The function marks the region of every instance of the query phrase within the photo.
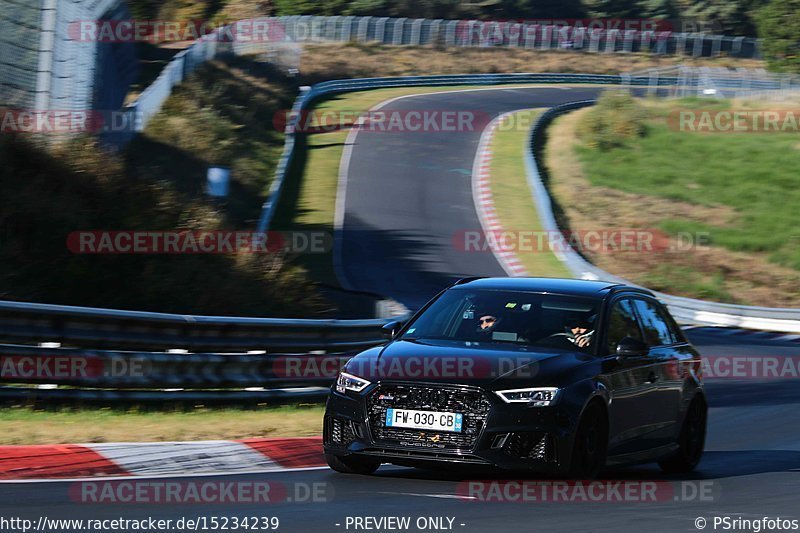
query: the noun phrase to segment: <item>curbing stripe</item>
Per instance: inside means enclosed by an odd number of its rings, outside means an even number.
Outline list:
[[[67,478],[89,476],[126,476],[131,474],[111,460],[99,453],[85,446],[77,445],[45,445],[15,446],[0,446],[0,479]]]
[[[282,467],[287,468],[301,468],[322,466],[326,464],[324,460],[321,437],[312,437],[308,438],[262,439],[246,439],[241,442],[270,458]]]
[[[196,442],[162,443],[121,443],[92,445],[88,446],[95,451],[134,475],[154,475],[174,473],[208,473],[222,471],[234,473],[242,471],[260,470],[267,471],[281,468],[264,454],[259,454],[243,443],[231,441],[201,441]]]
[[[491,143],[496,132],[498,124],[506,117],[522,110],[514,110],[500,115],[490,122],[482,132],[473,166],[472,181],[474,204],[484,233],[501,232],[503,228],[497,215],[491,190],[491,170],[492,154]],[[490,241],[490,245],[495,256],[501,266],[509,276],[526,276],[530,275],[515,252],[507,250],[501,250],[496,247],[494,241]]]
[[[325,465],[321,437],[300,437],[296,438],[254,438],[235,441],[223,441],[131,443],[44,445],[20,446],[0,446],[0,481],[91,478],[100,477],[125,477],[136,476],[149,477],[270,472],[321,467]]]

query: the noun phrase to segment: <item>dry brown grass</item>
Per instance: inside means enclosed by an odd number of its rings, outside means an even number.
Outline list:
[[[652,196],[636,194],[590,184],[575,150],[576,142],[575,130],[582,117],[591,110],[584,109],[560,117],[548,128],[548,141],[545,152],[545,163],[550,175],[549,189],[555,200],[563,211],[559,224],[574,230],[605,228],[656,228],[660,220],[684,218],[718,227],[735,224],[738,214],[728,206],[704,206]],[[637,283],[682,296],[697,297],[697,293],[677,287],[652,287],[651,274],[668,269],[684,269],[695,272],[707,278],[715,277],[722,285],[723,290],[733,296],[736,302],[773,307],[794,307],[800,302],[800,275],[797,271],[770,262],[765,254],[735,252],[718,247],[696,247],[689,251],[656,253],[587,253],[587,259],[607,271]]]
[[[304,79],[311,82],[334,78],[447,74],[519,72],[554,72],[612,74],[655,67],[664,67],[678,64],[712,66],[732,66],[752,68],[764,68],[765,63],[758,60],[745,60],[729,58],[693,58],[636,54],[596,54],[561,51],[542,51],[508,48],[456,48],[440,50],[429,47],[392,46],[373,44],[348,43],[342,44],[308,45],[304,47],[300,70]]]
[[[230,409],[196,409],[188,412],[180,411],[147,412],[98,409],[51,411],[37,411],[27,407],[7,408],[0,414],[0,445],[120,442],[148,442],[240,439],[254,437],[288,437],[321,435],[323,409],[321,405],[289,406],[248,410]]]

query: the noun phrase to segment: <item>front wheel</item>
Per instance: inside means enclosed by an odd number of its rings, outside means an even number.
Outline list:
[[[335,471],[347,474],[357,474],[368,475],[374,473],[379,467],[381,463],[379,460],[365,457],[351,456],[340,456],[332,454],[326,452],[324,455],[328,466]]]
[[[571,479],[581,479],[590,480],[596,477],[605,464],[608,446],[608,425],[604,410],[599,404],[595,403],[586,408],[580,421],[576,432],[570,468],[568,475]]]
[[[704,448],[707,417],[707,406],[702,397],[698,396],[691,403],[682,427],[678,442],[680,450],[673,456],[658,463],[665,473],[684,473],[692,471],[699,464]]]

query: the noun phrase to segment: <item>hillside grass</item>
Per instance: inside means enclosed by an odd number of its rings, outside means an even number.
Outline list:
[[[700,235],[704,244],[687,250],[636,255],[592,254],[589,258],[604,269],[657,290],[692,297],[744,304],[793,307],[800,303],[800,214],[800,178],[796,171],[800,162],[800,147],[796,133],[706,133],[681,131],[669,122],[670,113],[677,109],[721,109],[796,108],[790,101],[784,104],[690,99],[675,101],[648,101],[641,104],[647,115],[645,134],[608,150],[589,146],[578,138],[581,126],[595,110],[586,109],[561,117],[550,127],[545,153],[551,188],[562,215],[562,224],[574,228],[602,226],[662,230],[675,239],[680,235]]]
[[[503,229],[518,234],[522,232],[543,232],[539,216],[531,196],[531,190],[528,184],[524,162],[530,128],[543,110],[531,109],[514,113],[501,123],[492,139],[490,146],[492,156],[490,164],[490,187],[495,211]],[[530,275],[548,277],[572,277],[568,270],[549,249],[539,249],[534,246],[534,250],[520,249],[515,250],[515,254]]]
[[[183,254],[161,255],[125,254],[82,255],[68,251],[68,234],[79,231],[165,230],[170,231],[253,230],[283,144],[283,134],[272,126],[271,116],[291,103],[295,93],[288,85],[273,83],[269,68],[245,57],[207,63],[175,91],[144,132],[118,154],[104,148],[91,138],[76,138],[48,152],[25,136],[0,136],[0,186],[4,192],[0,216],[0,299],[184,313],[272,316],[312,316],[330,310],[304,273],[286,254]],[[229,165],[232,175],[230,196],[222,201],[205,196],[206,172],[209,165]]]

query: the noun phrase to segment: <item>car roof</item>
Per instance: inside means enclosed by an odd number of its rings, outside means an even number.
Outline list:
[[[453,288],[463,288],[497,290],[509,290],[599,298],[603,298],[613,292],[628,290],[653,295],[648,291],[640,288],[613,282],[573,279],[534,277],[509,277],[501,278],[465,278],[455,284]]]

